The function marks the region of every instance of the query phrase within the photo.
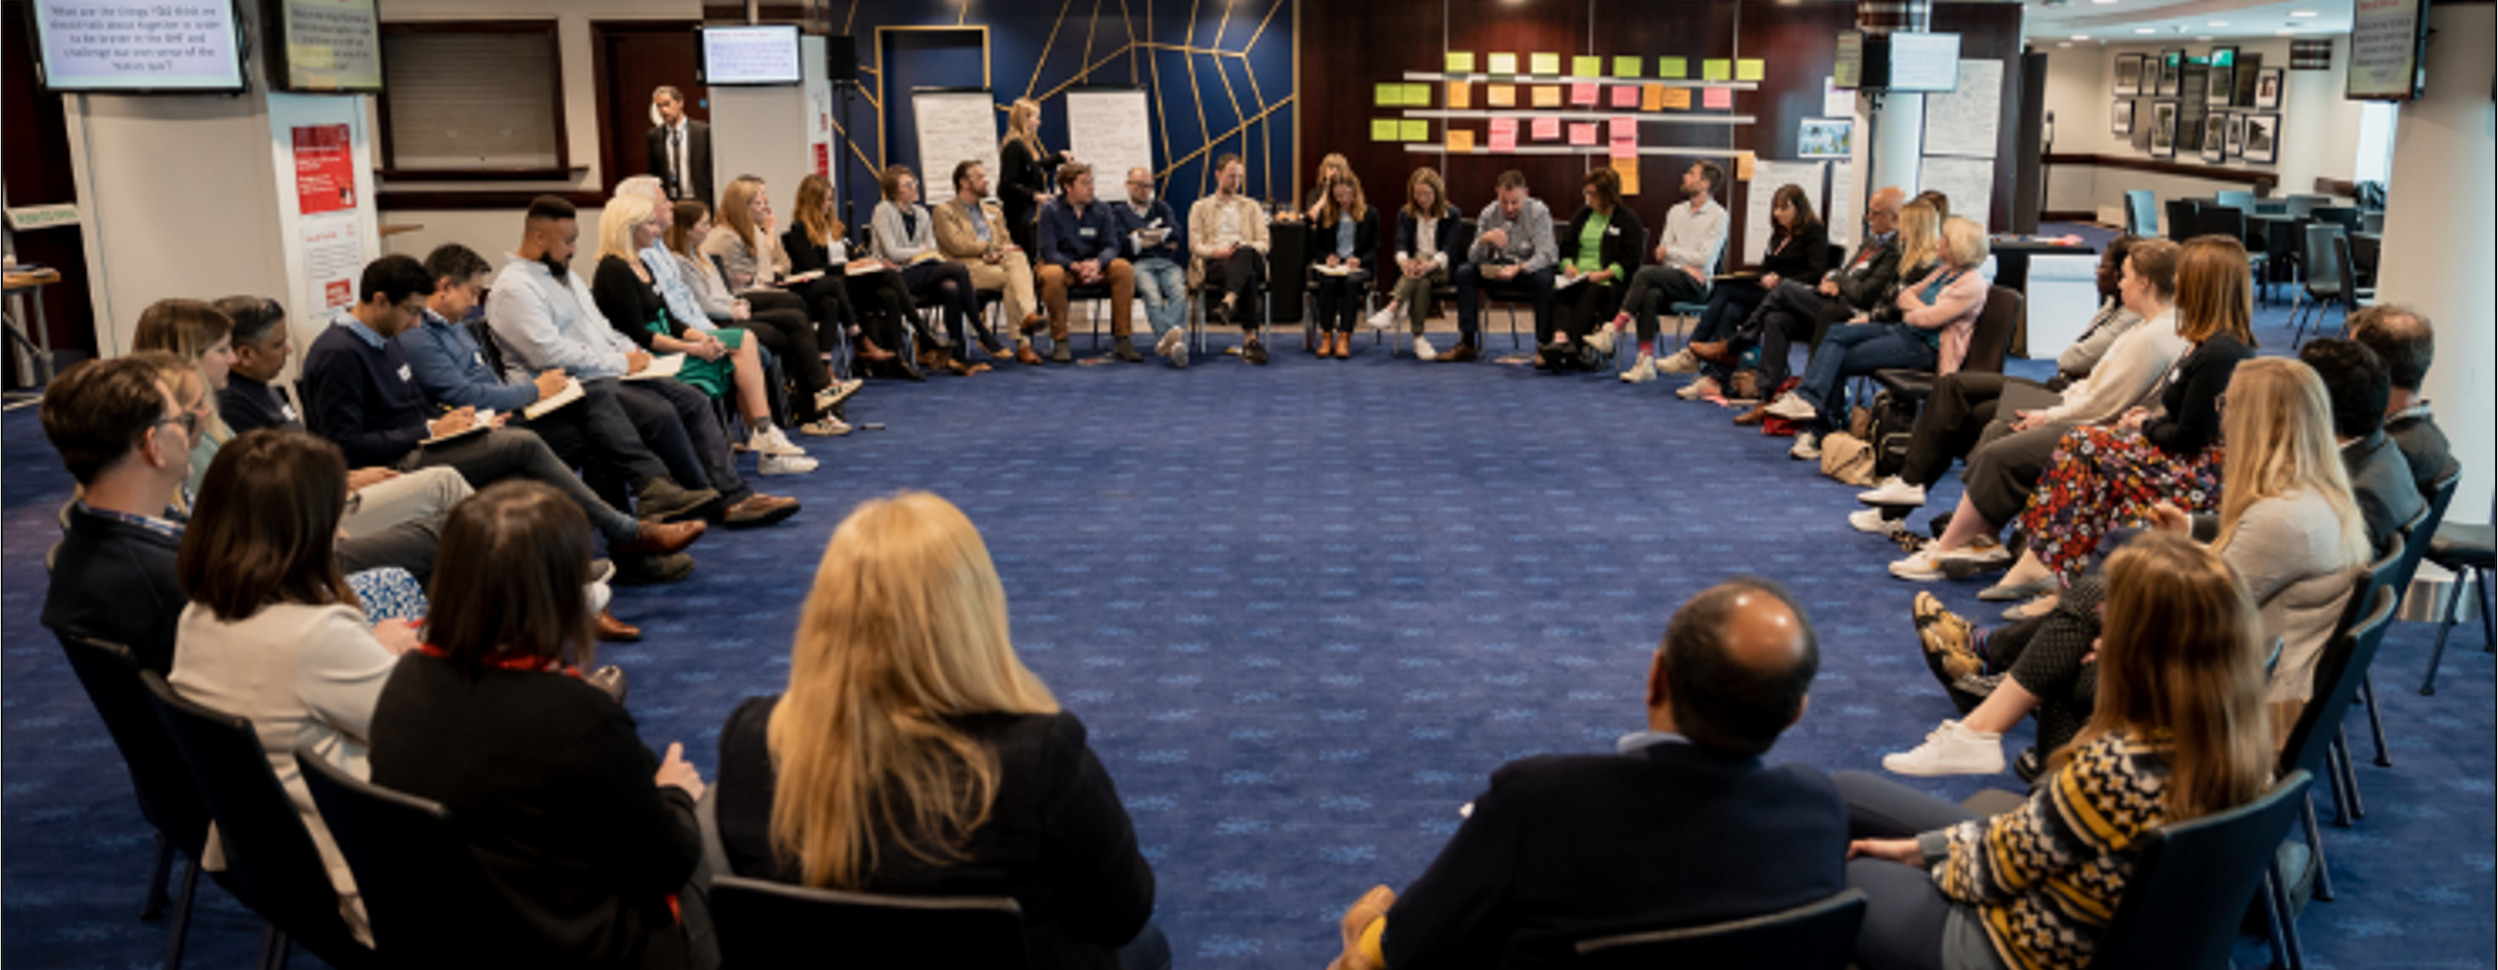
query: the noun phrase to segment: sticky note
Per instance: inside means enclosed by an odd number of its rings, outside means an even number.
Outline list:
[[[1692,108],[1691,94],[1693,89],[1681,87],[1666,87],[1662,93],[1662,104],[1666,110],[1686,111]]]
[[[1471,153],[1475,147],[1475,133],[1471,130],[1452,129],[1446,131],[1446,150],[1451,153]]]
[[[1680,57],[1659,57],[1659,77],[1665,79],[1682,79],[1688,77],[1688,70],[1687,59]]]
[[[1703,63],[1703,80],[1714,81],[1721,81],[1730,80],[1732,75],[1732,62],[1727,59],[1705,59]]]
[[[1538,86],[1533,89],[1533,106],[1540,108],[1553,108],[1562,106],[1562,89],[1557,86]]]
[[[1488,151],[1492,153],[1513,153],[1516,148],[1516,130],[1513,126],[1505,130],[1496,127],[1489,135]]]
[[[1490,130],[1495,136],[1504,133],[1514,135],[1518,126],[1518,119],[1514,117],[1495,117],[1490,120]]]
[[[1595,106],[1598,102],[1598,88],[1597,84],[1581,82],[1571,85],[1570,104],[1578,106]]]
[[[1494,53],[1488,55],[1487,73],[1498,75],[1513,75],[1518,73],[1518,62],[1517,55],[1513,53]]]
[[[1642,76],[1643,58],[1636,56],[1616,56],[1613,60],[1613,75],[1622,78],[1638,78]]]
[[[1470,73],[1474,71],[1475,63],[1475,56],[1472,52],[1456,51],[1446,52],[1446,73]]]
[[[1372,124],[1372,137],[1375,142],[1393,142],[1400,139],[1400,122],[1396,119],[1373,119]]]
[[[1738,59],[1735,63],[1735,79],[1739,81],[1748,81],[1755,82],[1763,80],[1765,75],[1765,65],[1763,59]]]
[[[1561,73],[1561,56],[1557,53],[1535,53],[1530,55],[1530,73],[1537,75],[1557,75]]]
[[[1496,108],[1507,108],[1516,107],[1517,101],[1515,85],[1505,84],[1488,84],[1487,89],[1487,105]]]
[[[1404,85],[1404,103],[1409,106],[1422,107],[1429,107],[1431,103],[1431,97],[1432,85],[1425,83],[1411,83]]]
[[[1615,136],[1608,141],[1610,158],[1619,159],[1635,158],[1638,153],[1638,144],[1635,137],[1627,137]]]
[[[1640,88],[1635,85],[1618,85],[1611,88],[1611,105],[1616,108],[1636,108],[1640,100]]]
[[[1402,104],[1402,85],[1390,83],[1375,84],[1375,106],[1392,107]]]
[[[1750,181],[1754,176],[1755,156],[1750,152],[1745,152],[1736,157],[1736,177],[1742,181]]]
[[[1538,140],[1555,140],[1559,138],[1561,133],[1561,121],[1556,117],[1544,117],[1533,120],[1533,137]]]
[[[1645,111],[1656,111],[1663,110],[1666,86],[1657,84],[1649,84],[1642,87],[1641,109]]]
[[[1581,77],[1599,77],[1603,75],[1603,58],[1596,56],[1575,56],[1572,62],[1572,76]]]
[[[1462,81],[1452,81],[1447,83],[1446,107],[1455,111],[1470,108],[1470,83]]]
[[[1401,121],[1401,140],[1407,142],[1428,142],[1432,140],[1428,120],[1418,119],[1410,119]]]
[[[1626,196],[1634,196],[1640,193],[1638,160],[1634,158],[1614,158],[1611,163],[1621,182],[1621,193]]]
[[[1618,116],[1610,119],[1608,134],[1611,138],[1637,137],[1638,127],[1638,122],[1636,118],[1627,116]]]
[[[1710,110],[1728,110],[1732,108],[1732,89],[1722,87],[1708,87],[1703,90],[1703,108]]]
[[[1569,126],[1570,144],[1577,146],[1592,146],[1597,144],[1597,125],[1590,123],[1574,123]]]

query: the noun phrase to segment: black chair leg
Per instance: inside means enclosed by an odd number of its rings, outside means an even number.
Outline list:
[[[155,834],[156,852],[140,918],[143,921],[152,921],[162,916],[168,900],[166,892],[174,855],[173,848],[160,832]]]
[[[2334,820],[2337,827],[2348,828],[2350,823],[2348,808],[2349,800],[2346,791],[2338,737],[2328,743],[2323,770],[2334,804]]]
[[[2440,665],[2448,636],[2456,622],[2456,616],[2461,598],[2466,592],[2464,585],[2470,576],[2470,570],[2457,572],[2448,593],[2448,602],[2440,622],[2438,635],[2434,643],[2427,671],[2419,691],[2422,696],[2433,696],[2435,692],[2435,678]]]
[[[2333,746],[2338,757],[2342,791],[2347,795],[2348,818],[2337,822],[2343,827],[2349,827],[2350,820],[2365,818],[2364,801],[2359,792],[2355,770],[2355,762],[2348,740],[2346,728],[2337,728],[2337,733]]]
[[[2373,676],[2371,672],[2363,675],[2362,689],[2364,693],[2367,712],[2376,752],[2374,763],[2380,767],[2392,767],[2390,755],[2377,701],[2377,692],[2373,685]]]
[[[2498,594],[2494,594],[2490,584],[2490,578],[2487,572],[2479,569],[2467,569],[2465,575],[2473,578],[2482,595],[2482,622],[2485,638],[2484,653],[2498,653],[2498,626],[2493,626],[2492,608],[2498,608]]]
[[[2268,919],[2274,931],[2269,941],[2276,966],[2297,970],[2304,970],[2304,961],[2302,948],[2295,925],[2295,915],[2290,905],[2286,875],[2279,872],[2276,865],[2267,868],[2264,878],[2262,891],[2265,897]]]
[[[2321,831],[2311,797],[2302,801],[2302,818],[2309,850],[2310,863],[2315,873],[2313,898],[2322,901],[2334,901],[2335,897],[2331,887],[2329,869],[2321,844]]]
[[[272,924],[265,925],[259,963],[260,970],[283,970],[287,961],[287,954],[291,947],[291,941],[287,935],[281,932]]]
[[[165,962],[165,970],[180,970],[186,943],[187,930],[201,869],[195,861],[186,860],[184,875],[180,885],[178,898],[174,902],[174,912],[168,928],[168,939]]]

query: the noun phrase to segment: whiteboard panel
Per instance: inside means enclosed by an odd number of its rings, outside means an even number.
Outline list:
[[[1921,190],[1944,192],[1952,215],[1968,217],[1982,228],[1988,228],[1991,199],[1995,178],[1995,162],[1991,159],[1929,157],[1923,158],[1918,185]]]
[[[1778,189],[1785,184],[1796,184],[1819,213],[1822,209],[1824,161],[1773,161],[1764,159],[1755,161],[1754,176],[1748,189],[1742,262],[1746,266],[1758,265],[1764,256],[1769,238],[1772,234],[1773,206]]]
[[[1997,153],[2004,62],[1997,60],[1962,60],[1959,64],[1959,84],[1954,92],[1926,94],[1924,107],[1925,123],[1924,155],[1994,158]]]
[[[952,171],[964,159],[981,161],[994,184],[1000,173],[999,150],[1000,142],[999,113],[988,91],[914,91],[913,112],[920,156],[917,163],[924,203],[932,207],[953,199]]]
[[[1139,89],[1069,91],[1066,97],[1071,142],[1070,149],[1078,160],[1093,166],[1097,193],[1103,198],[1124,199],[1123,183],[1130,168],[1142,167],[1154,173],[1150,120],[1146,91]]]

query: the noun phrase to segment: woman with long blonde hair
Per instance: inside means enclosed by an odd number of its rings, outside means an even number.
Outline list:
[[[800,616],[785,694],[745,701],[723,728],[717,786],[719,829],[731,868],[738,875],[841,890],[911,894],[1013,896],[1021,905],[1035,967],[1112,967],[1163,944],[1149,924],[1155,882],[1109,776],[1085,743],[1085,727],[1018,658],[1011,644],[1005,593],[981,536],[959,509],[931,493],[907,492],[863,503],[834,531]]]
[[[1868,967],[1994,965],[2037,968],[2084,968],[2128,890],[2140,839],[2154,828],[2229,810],[2262,794],[2274,762],[2255,603],[2233,556],[2178,535],[2151,533],[2110,557],[2104,629],[2096,655],[2096,708],[2078,735],[2047,758],[2044,778],[2023,807],[1988,819],[1867,772],[1839,772],[1834,779],[1851,808],[1849,883],[1870,899],[1857,948],[1857,962]]]
[[[1000,144],[1000,171],[998,191],[1012,240],[1017,247],[1029,253],[1038,253],[1036,216],[1040,207],[1055,198],[1048,190],[1048,179],[1062,166],[1075,160],[1071,152],[1050,152],[1040,140],[1041,109],[1037,101],[1027,98],[1016,100],[1009,109],[1007,131]]]
[[[1819,459],[1818,438],[1845,426],[1849,408],[1846,379],[1889,369],[1928,370],[1940,376],[1956,373],[1965,361],[1974,326],[1986,303],[1990,284],[1980,270],[1990,255],[1990,243],[1983,227],[1968,219],[1954,218],[1944,221],[1941,245],[1931,265],[1912,277],[1906,248],[1921,245],[1913,236],[1903,243],[1902,280],[1910,281],[1891,301],[1896,317],[1833,327],[1815,348],[1796,388],[1743,417],[1752,422],[1776,416],[1801,423],[1789,456],[1803,460]],[[1817,229],[1805,234],[1811,246],[1826,247],[1826,237]],[[1902,233],[1908,233],[1910,222],[1904,213]]]
[[[232,341],[233,319],[207,301],[181,298],[169,298],[155,302],[142,311],[133,338],[133,350],[168,352],[195,367],[205,389],[205,403],[191,457],[191,474],[184,486],[195,494],[220,447],[235,436],[218,412],[217,397],[228,385],[234,354]]]

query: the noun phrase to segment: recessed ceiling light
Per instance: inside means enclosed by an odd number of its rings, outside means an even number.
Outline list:
[[[2074,44],[2068,40],[2064,42],[2059,42],[2057,46],[2060,48],[2071,48]]]
[[[2294,18],[2313,18],[2318,16],[2318,13],[2313,11],[2296,11],[2288,15]]]
[[[2074,41],[2082,41],[2090,39],[2088,34],[2077,34],[2071,35],[2070,39]]]
[[[2134,29],[2136,34],[2153,34],[2157,32],[2154,28],[2143,27]]]
[[[2275,36],[2286,37],[2295,36],[2296,30],[2284,29],[2275,32]]]
[[[2206,26],[2211,27],[2227,27],[2229,24],[2225,21],[2209,21]]]
[[[2208,42],[2214,39],[2213,35],[2201,35],[2196,38],[2199,42]]]

